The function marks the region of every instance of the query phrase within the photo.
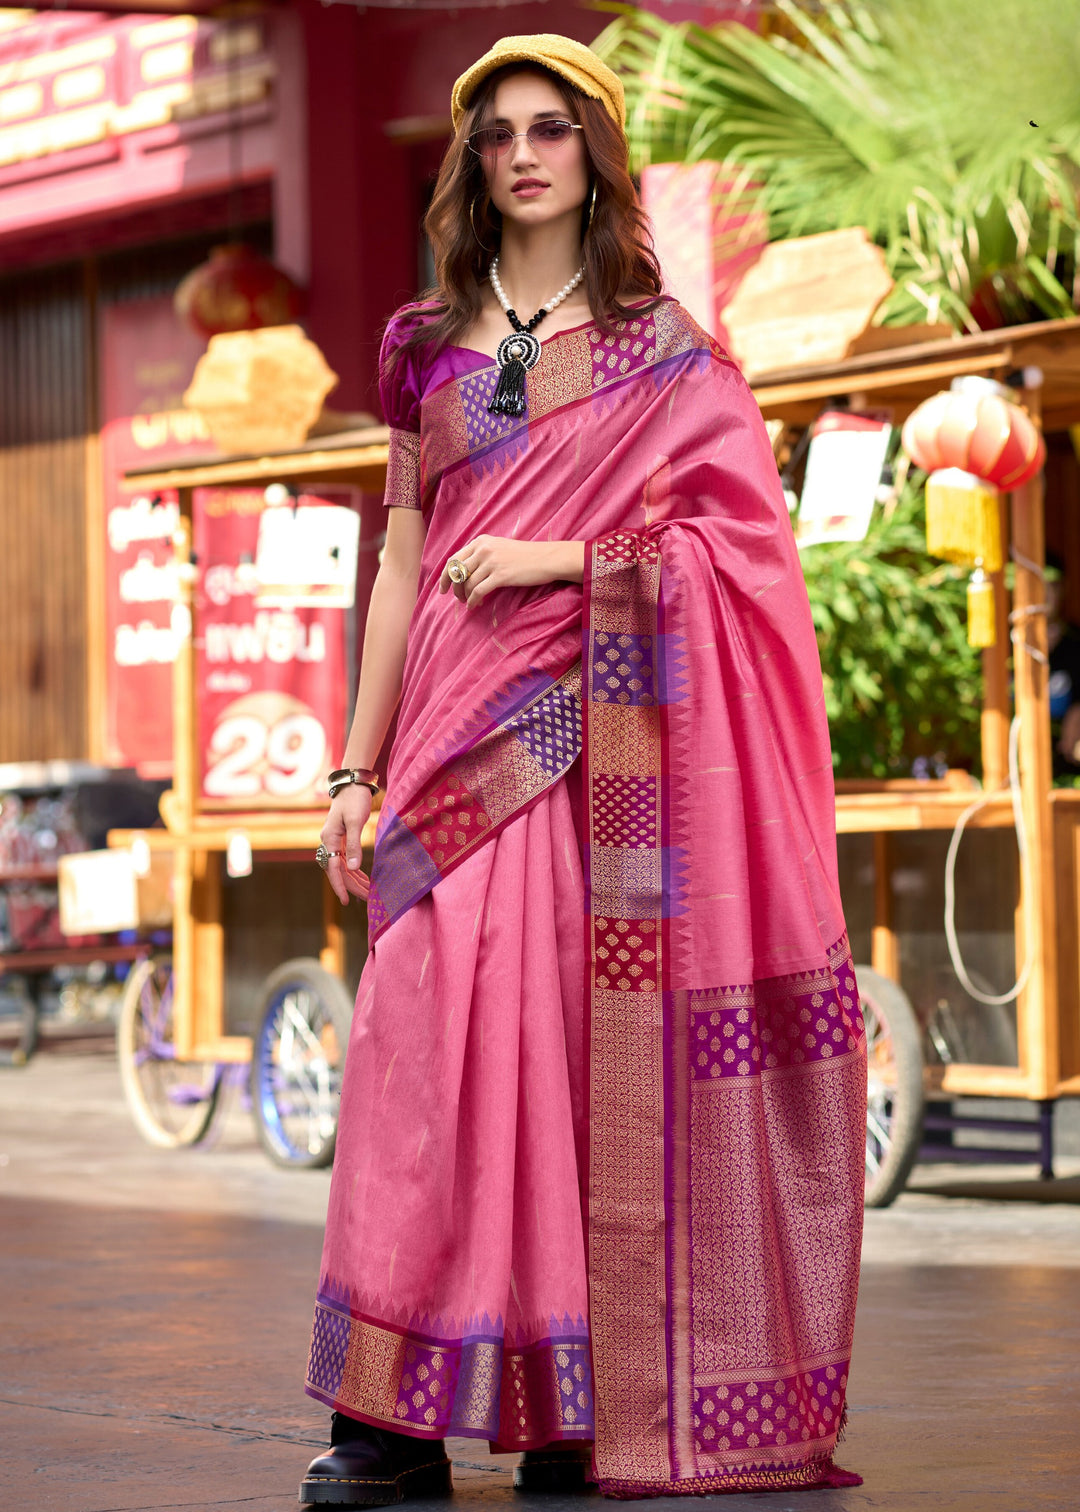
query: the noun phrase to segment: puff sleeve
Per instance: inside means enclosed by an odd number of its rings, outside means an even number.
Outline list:
[[[390,430],[389,456],[383,505],[390,507],[420,508],[420,394],[419,353],[415,347],[401,351],[391,370],[387,367],[392,353],[399,347],[403,332],[400,311],[388,323],[381,346],[379,365],[379,394],[385,420]]]

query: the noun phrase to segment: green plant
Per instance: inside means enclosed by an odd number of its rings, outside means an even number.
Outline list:
[[[774,240],[861,224],[883,247],[897,286],[876,317],[884,324],[943,319],[962,329],[1073,313],[1080,241],[1080,0],[821,0],[820,19],[807,15],[794,0],[775,0],[787,27],[763,37],[734,22],[711,28],[669,22],[630,7],[601,4],[618,14],[593,45],[621,74],[627,87],[628,129],[635,164],[710,159],[731,166],[733,200],[755,185]]]
[[[801,556],[821,658],[837,776],[886,778],[908,775],[921,757],[932,765],[976,766],[978,762],[981,700],[980,657],[966,641],[966,571],[931,560],[925,552],[924,492],[920,474],[918,482],[909,481],[894,506],[878,510],[865,541],[808,546]]]

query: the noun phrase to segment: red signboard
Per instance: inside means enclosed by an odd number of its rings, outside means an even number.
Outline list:
[[[169,776],[172,769],[172,668],[177,642],[172,627],[175,594],[172,536],[178,517],[175,491],[150,494],[123,488],[124,470],[213,448],[197,417],[181,408],[181,396],[206,345],[176,319],[169,296],[108,305],[102,310],[103,410],[102,450],[105,522],[106,713],[105,762],[116,766],[135,766],[146,777]]]
[[[340,762],[355,661],[357,620],[364,620],[384,525],[381,498],[343,487],[296,499],[291,507],[268,510],[262,490],[197,489],[193,501],[193,543],[198,573],[195,595],[196,697],[201,750],[200,803],[207,807],[297,807],[325,801],[325,773]],[[176,491],[133,491],[121,484],[125,470],[214,450],[200,423],[179,404],[204,345],[175,318],[169,297],[110,305],[103,313],[103,446],[106,535],[106,761],[155,777],[172,775],[172,669],[178,640],[173,628],[177,602],[172,535],[179,516]],[[299,565],[319,576],[318,547],[337,563],[322,585],[284,581]],[[344,508],[352,527],[337,545]]]

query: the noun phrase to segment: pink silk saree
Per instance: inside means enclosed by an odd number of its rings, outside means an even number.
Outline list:
[[[518,420],[488,413],[497,374],[489,360],[455,347],[427,367],[410,353],[397,380],[416,400],[388,417],[395,428],[387,502],[423,507],[428,529],[407,655],[399,723],[378,830],[368,914],[371,944],[350,1049],[307,1391],[350,1414],[422,1436],[468,1433],[510,1448],[591,1439],[600,1490],[625,1497],[852,1483],[830,1458],[844,1423],[862,1223],[866,1050],[837,886],[831,757],[815,641],[792,533],[761,416],[736,367],[670,298],[605,337],[592,323],[549,339],[528,383],[528,415]],[[444,1180],[474,1202],[495,1156],[478,1133],[477,1041],[451,1027],[473,1014],[491,1030],[512,1018],[519,1092],[523,1064],[544,1068],[515,1118],[526,1174],[514,1201],[510,1288],[527,1273],[532,1304],[511,1318],[444,1306],[444,1276],[465,1256],[430,1243],[409,1197],[426,1080],[384,1112],[398,1060],[381,1051],[365,994],[404,980],[398,1034],[445,1015],[455,1068],[440,1138],[463,1143]],[[435,590],[446,557],[477,534],[587,541],[585,584],[499,590],[474,612]],[[364,1258],[382,1239],[352,1222],[350,1204],[407,1145],[383,1205],[415,1214],[384,1265]],[[453,993],[481,921],[501,933],[502,985],[492,955],[462,1004]],[[551,982],[564,1017],[565,1047],[527,1050]],[[432,973],[425,989],[411,959],[422,945]],[[374,1157],[347,1153],[378,1129]],[[543,1288],[544,1254],[558,1273],[550,1297]]]

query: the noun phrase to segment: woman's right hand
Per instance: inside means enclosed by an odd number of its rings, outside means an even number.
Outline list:
[[[331,801],[330,810],[320,836],[322,843],[330,854],[326,874],[335,893],[342,904],[348,904],[350,895],[367,900],[370,886],[369,876],[361,869],[361,837],[371,811],[373,795],[368,787],[358,784],[348,784]]]

